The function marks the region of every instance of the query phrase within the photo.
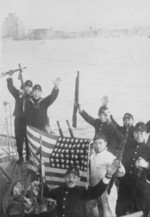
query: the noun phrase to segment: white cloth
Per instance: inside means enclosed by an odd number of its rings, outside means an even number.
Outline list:
[[[90,216],[93,217],[97,217],[102,216],[101,212],[102,214],[103,212],[103,217],[115,217],[116,215],[115,211],[116,207],[117,195],[118,195],[117,190],[117,188],[115,184],[113,184],[110,194],[108,196],[107,190],[105,191],[101,197],[95,200],[89,201],[87,204],[88,213],[90,213]],[[91,185],[95,185],[96,184],[105,176],[107,169],[108,166],[113,162],[116,157],[111,153],[106,150],[108,149],[105,149],[105,150],[99,153],[95,153],[94,151],[90,157],[90,175]],[[124,175],[125,173],[124,167],[122,165],[120,176]],[[102,210],[102,211],[100,210],[101,208]]]

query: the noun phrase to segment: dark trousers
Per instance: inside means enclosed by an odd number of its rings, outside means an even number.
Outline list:
[[[147,200],[146,193],[146,181],[141,178],[137,178],[135,179],[128,179],[124,181],[121,181],[119,188],[117,205],[116,210],[117,216],[125,215],[127,212],[131,213],[135,212],[142,211],[145,213],[146,209]],[[143,215],[145,216],[147,215]]]
[[[23,145],[25,141],[26,154],[26,157],[29,157],[30,155],[29,149],[27,136],[26,133],[26,123],[24,119],[22,118],[15,118],[14,127],[15,125],[15,134],[16,142],[17,150],[19,157],[23,157]]]

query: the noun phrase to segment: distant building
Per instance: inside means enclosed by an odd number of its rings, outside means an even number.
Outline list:
[[[51,30],[47,29],[39,28],[37,29],[29,29],[29,32],[27,38],[33,40],[47,39],[48,35]]]
[[[2,38],[7,38],[16,40],[23,39],[25,37],[25,33],[23,24],[21,20],[17,17],[16,17],[15,13],[10,13],[6,19],[4,21],[2,25]]]

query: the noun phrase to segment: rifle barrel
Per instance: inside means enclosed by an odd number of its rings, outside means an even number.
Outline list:
[[[74,136],[73,132],[71,128],[68,120],[66,120],[66,122],[68,126],[68,128],[71,138],[74,138]]]
[[[64,137],[63,132],[60,126],[59,121],[56,121],[58,126],[59,133],[61,137]]]

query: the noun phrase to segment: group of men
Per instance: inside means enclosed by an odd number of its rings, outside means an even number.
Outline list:
[[[12,95],[15,99],[15,109],[13,115],[14,113],[15,118],[14,122],[15,134],[17,150],[19,157],[18,161],[16,162],[19,163],[19,164],[23,162],[23,145],[25,141],[26,149],[26,160],[28,161],[30,157],[30,154],[26,132],[26,126],[29,125],[33,127],[37,128],[43,131],[48,131],[50,130],[49,121],[48,117],[47,112],[48,107],[55,101],[58,95],[59,91],[59,89],[60,79],[58,78],[52,83],[54,83],[54,87],[51,93],[51,94],[44,98],[42,98],[42,87],[38,84],[37,84],[33,86],[33,84],[31,80],[27,80],[22,86],[21,84],[21,90],[17,89],[15,86],[14,87],[11,70],[9,76],[7,80],[7,85],[8,89]]]
[[[138,122],[134,127],[134,119],[133,115],[129,113],[125,113],[123,117],[123,126],[120,126],[113,118],[107,106],[106,98],[103,105],[100,108],[98,112],[98,118],[93,118],[86,112],[82,108],[80,104],[78,104],[79,112],[82,117],[91,125],[95,128],[95,133],[93,145],[94,150],[90,158],[91,179],[95,180],[90,184],[95,185],[95,183],[104,176],[106,168],[111,163],[113,158],[113,154],[117,156],[122,144],[123,139],[127,136],[127,140],[122,153],[123,155],[121,165],[125,168],[124,172],[117,177],[117,183],[115,184],[118,189],[113,191],[114,185],[109,195],[105,192],[101,197],[94,202],[90,202],[88,205],[88,209],[90,209],[90,216],[96,217],[101,216],[106,217],[113,216],[121,216],[126,214],[135,212],[139,211],[143,211],[143,216],[147,217],[149,215],[150,207],[150,141],[149,134],[150,130],[149,126],[149,122],[146,124],[142,122]]]
[[[44,192],[44,196],[54,198],[57,202],[57,212],[58,216],[75,217],[85,216],[85,210],[88,217],[115,217],[138,211],[143,211],[144,217],[148,216],[150,208],[150,186],[150,142],[148,133],[150,130],[150,126],[149,122],[146,124],[139,122],[134,127],[134,119],[132,114],[126,113],[123,118],[123,126],[119,126],[112,116],[107,106],[106,99],[105,102],[100,108],[98,112],[98,118],[93,118],[78,104],[79,113],[85,120],[87,122],[95,128],[95,133],[91,149],[90,164],[90,187],[87,191],[85,188],[77,187],[79,180],[79,173],[78,169],[73,167],[68,169],[65,176],[65,186],[50,190],[48,188],[45,183]],[[17,148],[19,158],[18,163],[23,163],[23,143],[25,140],[26,146],[26,160],[28,160],[30,156],[26,134],[26,125],[30,125],[41,130],[46,131],[49,124],[47,113],[47,108],[56,100],[59,90],[58,88],[60,81],[58,77],[54,83],[54,87],[50,95],[43,99],[41,98],[42,90],[41,86],[37,84],[33,86],[31,81],[26,81],[23,89],[21,92],[14,87],[11,75],[7,80],[8,89],[14,97],[16,102],[14,115],[15,117],[15,132]],[[117,161],[118,153],[123,139],[127,134],[127,140],[123,151],[122,162]],[[107,189],[108,184],[114,173],[117,178],[113,184],[109,193]]]

